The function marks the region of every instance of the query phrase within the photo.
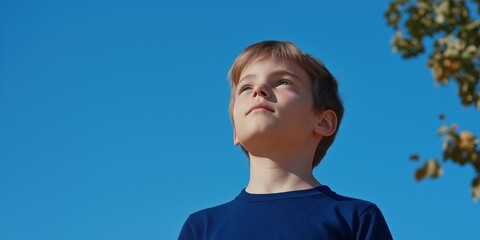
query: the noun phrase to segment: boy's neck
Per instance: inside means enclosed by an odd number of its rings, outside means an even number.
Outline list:
[[[299,156],[295,157],[295,159],[286,157],[279,159],[278,157],[273,160],[270,158],[250,155],[250,180],[246,188],[246,192],[254,194],[262,194],[286,192],[290,191],[310,189],[321,185],[315,178],[313,175],[311,165],[311,161],[301,159],[312,159]]]

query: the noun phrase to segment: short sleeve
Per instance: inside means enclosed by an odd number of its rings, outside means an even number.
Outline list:
[[[376,205],[372,205],[372,206],[366,209],[360,216],[358,230],[356,234],[356,240],[388,240],[393,239],[389,229],[385,220],[380,210]]]
[[[191,226],[190,227],[189,217],[185,222],[183,226],[179,235],[178,240],[192,240],[196,239],[194,233],[194,232]]]

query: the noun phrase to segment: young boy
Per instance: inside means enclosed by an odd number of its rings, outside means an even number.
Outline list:
[[[250,45],[238,56],[229,72],[231,87],[230,114],[234,129],[234,144],[239,145],[249,158],[250,166],[250,180],[247,187],[232,201],[215,207],[202,210],[190,215],[182,228],[179,239],[213,240],[258,239],[330,239],[393,239],[380,209],[373,203],[336,194],[328,186],[320,184],[312,174],[312,169],[319,164],[333,141],[338,130],[343,114],[343,106],[338,93],[338,85],[335,79],[320,61],[308,54],[304,53],[291,42],[265,41]]]

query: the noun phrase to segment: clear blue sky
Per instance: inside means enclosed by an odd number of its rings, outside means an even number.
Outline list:
[[[346,110],[344,121],[336,141],[322,163],[314,172],[319,181],[341,194],[375,202],[382,210],[396,239],[477,239],[480,222],[480,205],[472,202],[469,189],[474,169],[460,167],[450,162],[445,165],[445,173],[440,179],[415,182],[413,172],[421,164],[407,160],[411,153],[418,152],[423,159],[441,156],[441,139],[435,134],[441,124],[437,115],[445,113],[449,123],[458,122],[460,129],[471,129],[478,135],[479,111],[460,107],[454,83],[445,88],[435,88],[430,71],[425,67],[426,57],[406,61],[392,52],[389,42],[394,30],[387,27],[383,15],[389,1],[309,1],[294,3],[290,1],[240,1],[228,3],[224,1],[179,1],[175,3],[160,1],[25,1],[2,0],[0,8],[0,240],[176,239],[183,223],[190,213],[230,201],[248,184],[248,162],[239,148],[233,146],[231,126],[228,115],[229,88],[226,75],[235,57],[247,46],[258,41],[272,39],[292,41],[305,51],[322,59],[339,81]]]

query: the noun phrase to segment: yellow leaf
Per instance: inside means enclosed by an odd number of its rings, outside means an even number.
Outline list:
[[[437,159],[431,159],[426,162],[424,166],[426,173],[426,175],[430,177],[431,178],[436,178],[443,174],[443,169],[439,164]]]
[[[460,131],[459,140],[459,148],[464,151],[469,152],[474,151],[475,147],[476,149],[477,141],[475,137],[471,132],[465,130],[461,132]]]
[[[438,135],[442,135],[442,134],[446,133],[447,129],[448,129],[446,125],[442,125],[438,131],[438,133],[437,131]]]
[[[472,190],[472,195],[474,202],[477,202],[479,197],[480,197],[480,176],[473,179],[475,180],[472,181],[471,192]]]

